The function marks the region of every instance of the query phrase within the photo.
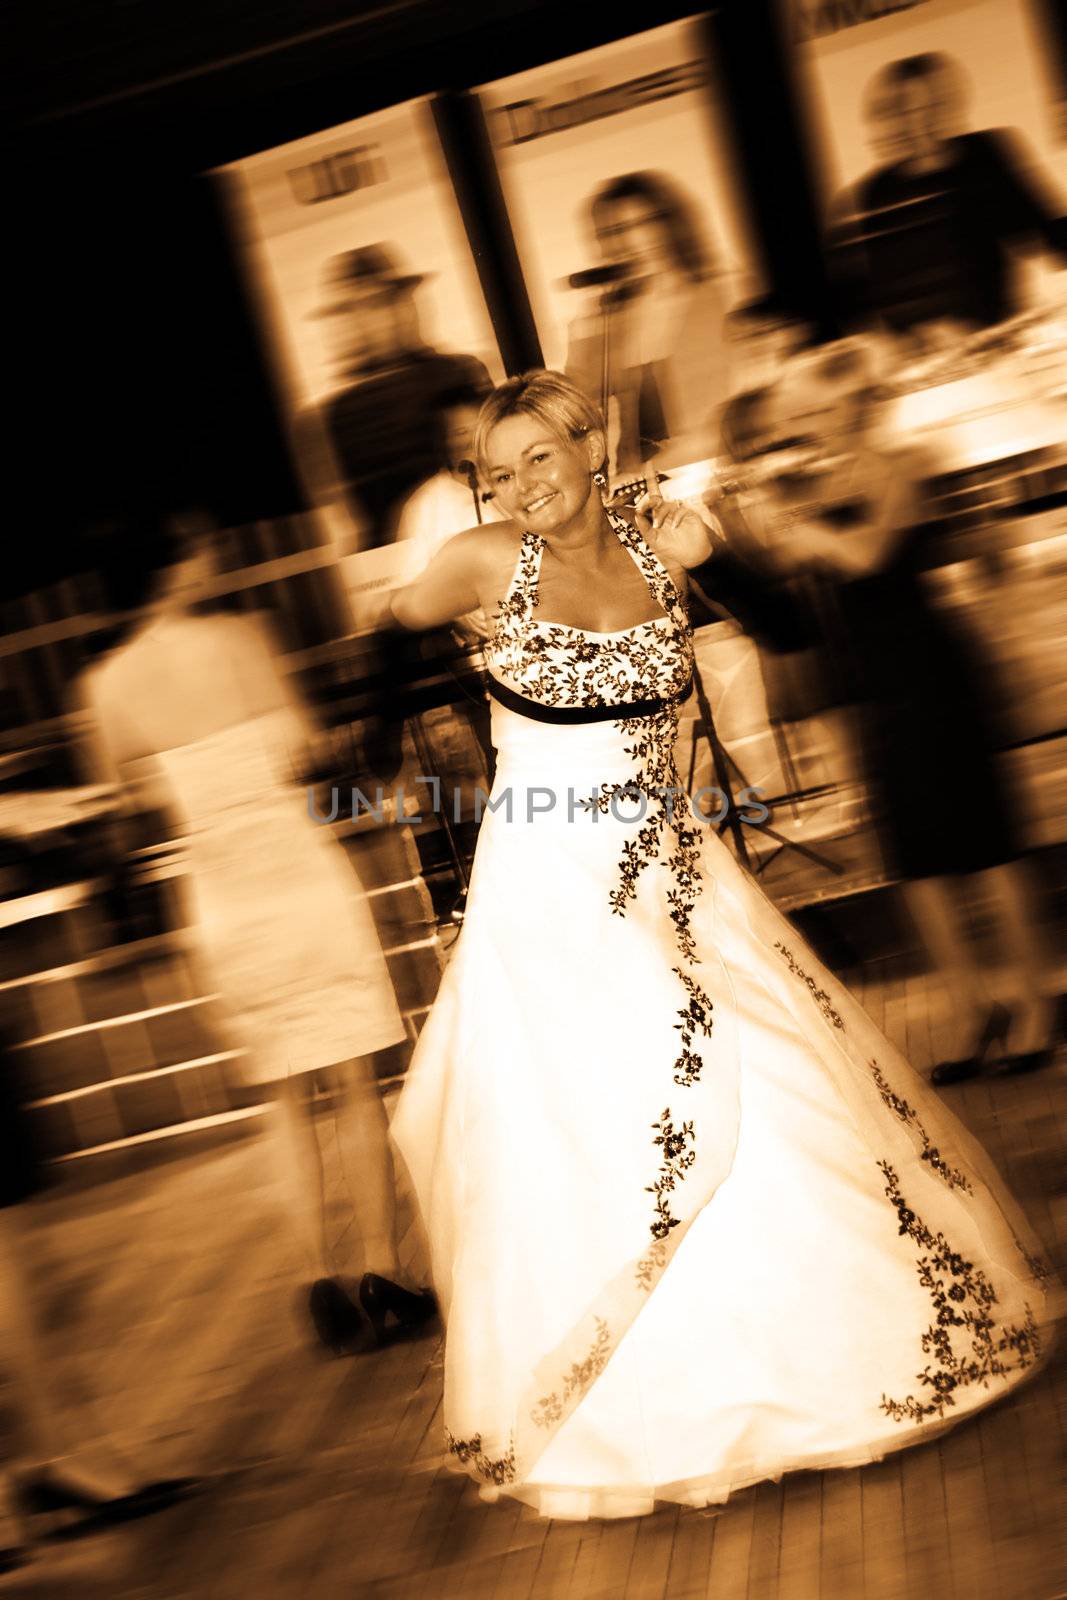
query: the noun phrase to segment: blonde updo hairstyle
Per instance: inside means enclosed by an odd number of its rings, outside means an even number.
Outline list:
[[[475,425],[473,441],[473,454],[480,473],[485,477],[488,466],[487,450],[490,435],[499,424],[514,416],[530,416],[543,425],[548,432],[565,444],[574,444],[593,432],[606,433],[605,424],[599,408],[587,395],[562,373],[544,369],[535,369],[509,379],[494,389],[483,404]]]

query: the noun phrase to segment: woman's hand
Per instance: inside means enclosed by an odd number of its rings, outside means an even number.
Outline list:
[[[712,534],[700,515],[682,502],[665,502],[657,490],[649,490],[636,502],[637,522],[642,534],[665,563],[672,562],[688,570],[700,566],[710,558],[714,549]]]

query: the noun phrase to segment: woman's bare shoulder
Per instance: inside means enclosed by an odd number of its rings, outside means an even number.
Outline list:
[[[507,520],[485,522],[456,536],[457,540],[467,541],[468,548],[475,554],[483,554],[492,558],[504,552],[513,551],[517,553],[522,541],[522,531],[515,522]]]
[[[231,610],[218,610],[190,619],[192,625],[199,628],[199,647],[203,659],[217,661],[222,665],[236,660],[243,670],[256,670],[269,676],[275,676],[284,671],[285,644],[270,613],[264,610],[237,611]]]
[[[100,707],[110,700],[125,698],[129,685],[138,681],[141,654],[139,633],[134,634],[96,659],[89,662],[78,675],[73,686],[76,698],[80,704]]]
[[[505,563],[517,561],[523,534],[516,524],[510,521],[495,521],[481,524],[453,536],[443,548],[451,553],[452,560],[459,563],[480,583],[493,577]]]
[[[231,642],[237,646],[257,655],[269,654],[272,658],[278,654],[279,647],[268,617],[262,611],[219,611],[202,620],[210,622],[219,641]]]

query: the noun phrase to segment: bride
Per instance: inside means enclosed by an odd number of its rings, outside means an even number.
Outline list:
[[[650,1512],[657,1497],[700,1507],[785,1470],[855,1465],[924,1440],[1007,1392],[1041,1361],[1059,1290],[1025,1221],[985,1155],[682,799],[672,749],[693,666],[684,570],[708,558],[708,533],[692,511],[655,501],[633,527],[602,505],[603,423],[594,405],[560,374],[539,371],[503,383],[482,407],[475,442],[478,464],[507,520],[459,534],[391,604],[397,625],[429,629],[482,606],[497,621],[486,651],[498,767],[476,854],[465,925],[411,1066],[392,1127],[428,1227],[436,1289],[446,1318],[445,1415],[449,1456],[493,1497],[506,1492],[555,1517],[620,1516]]]

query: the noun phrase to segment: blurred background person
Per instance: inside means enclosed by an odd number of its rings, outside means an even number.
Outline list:
[[[357,1347],[370,1329],[384,1337],[386,1322],[427,1320],[434,1303],[400,1284],[393,1168],[386,1141],[387,1124],[370,1056],[406,1037],[373,918],[350,862],[327,828],[313,818],[301,781],[312,769],[316,729],[259,627],[245,616],[206,608],[217,574],[213,535],[203,520],[191,516],[142,549],[116,549],[114,558],[142,591],[138,622],[128,638],[82,676],[78,691],[92,718],[87,753],[95,782],[112,782],[126,799],[138,774],[178,825],[185,851],[183,922],[204,992],[219,994],[246,1082],[275,1087],[277,1103],[272,1151],[285,1207],[313,1276],[307,1303],[321,1340],[337,1350]],[[313,1072],[331,1068],[338,1147],[362,1242],[362,1270],[354,1296],[336,1274],[326,1231],[322,1165],[313,1118]]]
[[[809,323],[772,293],[743,302],[727,313],[724,324],[729,354],[728,369],[731,397],[763,390],[777,379],[790,357],[812,342],[814,335]]]
[[[765,479],[765,537],[781,570],[821,572],[833,582],[836,602],[829,645],[859,707],[863,751],[891,866],[900,879],[926,953],[948,996],[952,1046],[950,1057],[934,1068],[934,1082],[948,1083],[975,1074],[986,1056],[999,1056],[1002,1069],[1026,1070],[1046,1063],[1057,1038],[1054,971],[1020,838],[1015,801],[996,757],[996,717],[985,691],[988,669],[973,644],[934,603],[922,579],[918,537],[928,465],[916,447],[887,444],[878,432],[878,400],[869,365],[851,343],[798,358],[779,386],[780,428],[794,443],[777,476]],[[992,909],[1010,1009],[987,999],[989,986],[968,938],[962,879],[978,874]]]
[[[113,1441],[73,1438],[73,1425],[54,1395],[47,1338],[37,1306],[31,1232],[27,1224],[28,1203],[44,1186],[44,1171],[29,1115],[22,1108],[31,1091],[22,1082],[17,1053],[6,1030],[0,1030],[0,1381],[5,1392],[4,1447],[0,1454],[0,1576],[23,1565],[44,1522],[75,1532],[102,1529],[168,1508],[197,1489],[196,1479],[140,1481]]]
[[[768,384],[737,393],[722,409],[719,470],[707,497],[724,535],[715,552],[728,551],[733,561],[714,560],[691,575],[701,588],[721,599],[761,650],[760,667],[771,726],[798,721],[842,704],[843,696],[832,661],[824,647],[827,626],[821,613],[824,602],[820,580],[783,559],[775,541],[764,536],[767,512],[773,493],[773,476],[784,459],[777,396]],[[807,325],[791,320],[779,324],[777,309],[765,314],[762,306],[754,316],[754,326],[777,325],[786,337],[778,344],[772,332],[764,349],[768,359],[764,367],[780,377],[794,343],[793,335],[808,337]],[[742,573],[748,580],[739,586],[734,575]]]
[[[727,355],[724,322],[727,298],[722,274],[703,233],[694,203],[669,177],[656,171],[638,171],[614,178],[597,189],[588,203],[591,228],[608,280],[598,292],[596,306],[571,322],[565,371],[608,415],[612,470],[617,476],[635,473],[649,459],[678,464],[705,459],[711,452],[713,418],[728,394]]]
[[[411,582],[424,571],[438,550],[454,536],[483,522],[501,520],[493,496],[484,494],[473,458],[474,427],[481,405],[491,391],[491,384],[466,383],[441,393],[437,402],[443,465],[411,494],[401,510],[396,537],[405,551],[404,581]],[[458,692],[454,707],[474,737],[484,770],[489,790],[495,774],[495,752],[492,741],[490,704],[484,681],[484,664],[479,645],[489,636],[490,624],[483,611],[460,616],[448,631],[437,630],[424,639],[423,654],[445,659]],[[434,769],[442,784],[445,827],[456,831],[464,812],[463,789],[464,775],[447,756],[435,755]],[[462,920],[467,890],[463,887],[452,912],[452,920]],[[457,648],[465,653],[457,660]]]
[[[947,53],[931,52],[898,59],[881,69],[867,85],[865,107],[875,167],[861,181],[834,201],[830,243],[853,319],[877,323],[926,347],[944,347],[968,332],[1002,321],[1027,308],[1018,268],[1018,252],[1040,248],[1055,255],[1057,267],[1067,262],[1067,207],[1014,129],[967,130],[969,87],[962,65]]]
[[[766,387],[736,396],[724,407],[720,421],[720,459],[715,481],[702,499],[707,512],[711,512],[711,552],[707,561],[690,570],[690,612],[696,626],[724,611],[740,623],[745,633],[773,655],[796,652],[812,641],[812,626],[796,593],[792,575],[780,570],[774,549],[758,537],[759,522],[744,516],[745,498],[758,490],[763,451],[771,448],[776,432],[776,411],[772,390]]]
[[[401,270],[389,245],[375,242],[330,258],[326,274],[329,298],[318,311],[339,381],[339,389],[297,423],[298,448],[319,503],[329,506],[342,500],[352,527],[352,544],[340,554],[388,545],[397,537],[397,519],[408,495],[438,471],[443,457],[441,397],[464,387],[491,388],[488,371],[477,358],[435,350],[422,336],[416,293],[425,277]],[[390,717],[373,717],[367,724],[364,755],[370,774],[387,785],[395,780],[403,762],[402,722]],[[381,634],[377,639],[375,669],[391,683],[405,682],[415,671],[416,651],[403,639]]]
[[[480,407],[493,388],[486,378],[485,383],[470,381],[442,391],[434,400],[441,466],[409,495],[400,512],[396,536],[410,558],[404,570],[409,580],[422,572],[440,547],[451,537],[486,520],[500,520],[492,497],[484,498],[472,456],[474,426]]]
[[[308,443],[306,456],[317,479],[336,475],[337,482],[319,481],[315,490],[323,500],[342,495],[359,535],[359,548],[377,548],[395,538],[397,515],[406,497],[438,468],[441,459],[440,396],[465,385],[491,387],[488,372],[477,358],[440,351],[423,340],[415,292],[425,277],[401,270],[387,244],[377,243],[355,248],[329,260],[326,273],[329,298],[316,314],[322,321],[340,387],[321,404],[321,419],[334,461],[326,465],[314,441],[314,418],[299,430]]]

